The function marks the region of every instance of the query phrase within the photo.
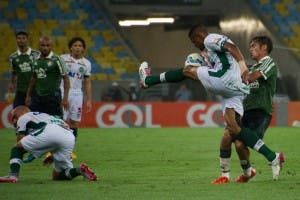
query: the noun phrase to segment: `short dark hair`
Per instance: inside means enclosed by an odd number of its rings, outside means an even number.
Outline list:
[[[16,30],[15,34],[16,38],[18,35],[24,35],[28,37],[28,32],[27,31],[23,29],[18,29],[20,30]]]
[[[252,42],[256,42],[261,45],[266,45],[267,47],[267,51],[269,55],[272,52],[273,48],[273,44],[271,39],[267,36],[256,36],[252,38],[251,41]]]
[[[83,39],[80,37],[73,37],[69,42],[68,44],[69,50],[75,42],[79,41],[82,43],[84,50],[86,47],[86,45],[84,39]]]
[[[203,24],[197,24],[193,26],[192,26],[188,34],[188,37],[191,38],[200,32],[207,32],[207,30]]]

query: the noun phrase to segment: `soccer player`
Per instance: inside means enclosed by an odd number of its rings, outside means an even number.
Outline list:
[[[69,77],[70,81],[70,88],[68,96],[69,104],[69,110],[64,110],[64,120],[69,120],[70,127],[73,131],[75,138],[77,137],[78,133],[78,125],[81,120],[82,114],[83,100],[83,96],[82,85],[84,82],[84,89],[86,96],[86,112],[90,112],[92,107],[91,101],[92,97],[91,90],[91,78],[90,80],[91,72],[91,65],[90,61],[83,56],[84,51],[86,47],[85,41],[80,37],[73,37],[69,42],[68,46],[70,50],[70,54],[65,54],[60,57],[65,61],[67,69],[67,73]]]
[[[30,112],[29,108],[25,106],[17,106],[12,113],[11,120],[15,126],[18,135],[22,135],[22,139],[11,149],[10,164],[10,172],[8,176],[0,177],[0,182],[15,183],[19,181],[19,174],[23,155],[27,150],[33,158],[32,159],[40,157],[48,151],[52,152],[54,161],[52,176],[52,180],[70,180],[78,176],[82,176],[91,181],[97,181],[97,176],[86,164],[82,163],[78,168],[74,168],[70,155],[74,147],[75,138],[68,126],[63,120],[44,113],[34,112]]]
[[[250,89],[250,93],[245,98],[243,102],[244,110],[244,114],[242,120],[243,126],[251,129],[255,131],[260,139],[263,139],[265,132],[270,124],[272,117],[273,108],[273,104],[272,100],[274,96],[276,88],[276,84],[278,67],[274,61],[269,55],[273,49],[273,45],[271,39],[266,36],[257,36],[252,38],[250,42],[250,46],[249,50],[251,58],[257,62],[250,68],[250,72],[248,78]],[[248,182],[255,174],[255,169],[251,168],[251,164],[249,160],[250,153],[248,148],[240,141],[236,139],[235,144],[236,150],[238,154],[240,159],[240,163],[243,170],[243,174],[236,178],[235,182]],[[285,158],[280,158],[283,160]]]
[[[187,78],[200,81],[207,90],[215,94],[221,95],[223,97],[222,104],[224,117],[226,124],[224,135],[230,135],[234,138],[240,140],[250,147],[262,154],[271,164],[273,179],[277,180],[280,173],[282,162],[281,158],[282,154],[274,152],[266,146],[262,140],[258,138],[257,134],[248,128],[240,126],[240,119],[243,114],[243,108],[242,101],[245,94],[249,94],[249,87],[242,82],[242,77],[245,83],[248,77],[248,70],[244,61],[244,59],[238,47],[226,36],[218,34],[209,34],[204,26],[200,25],[196,25],[189,31],[189,37],[192,42],[200,50],[203,55],[195,54],[188,55],[184,68],[183,68],[162,73],[157,76],[151,76],[151,70],[146,62],[142,63],[139,69],[139,72],[141,80],[141,86],[145,88],[164,82],[179,82]],[[226,152],[221,149],[220,152],[220,158],[227,157]],[[227,145],[231,145],[231,141],[227,141]],[[204,63],[205,58],[210,62]],[[218,182],[213,181],[214,184],[218,184]]]
[[[26,94],[33,71],[32,68],[33,60],[37,59],[40,54],[37,50],[32,49],[29,47],[28,34],[25,30],[17,30],[15,36],[16,34],[16,42],[19,49],[11,55],[10,54],[9,61],[11,69],[11,73],[8,88],[8,93],[15,91],[15,96],[13,102],[13,108],[14,108],[20,105],[25,105]]]
[[[52,52],[52,42],[50,38],[46,36],[40,37],[39,45],[39,49],[41,53],[38,59],[33,62],[33,74],[31,78],[27,92],[26,99],[26,105],[30,105],[31,110],[45,113],[62,117],[63,116],[62,107],[67,110],[69,109],[68,100],[68,93],[70,85],[68,76],[66,72],[65,62],[57,55]],[[65,92],[63,98],[61,96],[60,83],[61,85],[61,79],[63,79]],[[34,87],[37,93],[31,100],[30,96]]]

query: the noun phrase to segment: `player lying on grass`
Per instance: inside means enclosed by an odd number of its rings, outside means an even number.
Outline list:
[[[248,70],[245,64],[244,59],[237,46],[234,45],[230,39],[223,35],[215,34],[209,34],[203,26],[198,25],[193,27],[189,33],[189,38],[201,52],[201,55],[196,53],[189,55],[186,60],[184,68],[168,71],[155,76],[156,75],[151,76],[151,70],[147,63],[143,62],[139,69],[140,78],[142,88],[146,88],[158,84],[165,82],[179,82],[188,78],[194,80],[201,81],[205,89],[212,93],[223,97],[222,103],[224,118],[227,126],[223,135],[230,134],[232,137],[241,141],[251,148],[264,155],[266,159],[270,162],[272,169],[273,179],[277,181],[283,160],[283,154],[273,152],[273,151],[266,146],[262,140],[258,138],[257,133],[240,125],[240,120],[243,113],[243,107],[242,102],[244,98],[245,94],[249,94],[249,87],[242,82],[241,75],[246,83],[247,82]],[[231,141],[227,141],[229,146],[231,145]],[[250,177],[255,175],[249,174]],[[215,184],[220,184],[219,183],[212,182]]]
[[[34,112],[30,112],[29,108],[25,106],[18,106],[11,112],[11,121],[16,127],[17,134],[23,136],[11,150],[10,161],[10,172],[8,176],[0,177],[0,182],[14,183],[18,182],[20,169],[22,163],[23,153],[29,152],[32,158],[32,159],[40,157],[48,152],[51,152],[53,156],[53,164],[52,180],[71,180],[78,176],[82,176],[91,181],[97,181],[97,176],[86,164],[82,163],[79,167],[75,168],[74,167],[70,156],[74,147],[75,137],[67,124],[62,120],[44,113]]]

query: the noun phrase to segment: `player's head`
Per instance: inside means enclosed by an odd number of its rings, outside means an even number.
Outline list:
[[[190,30],[188,34],[188,36],[193,44],[199,49],[202,51],[205,47],[204,44],[204,40],[205,38],[208,34],[208,32],[205,27],[201,24],[196,24],[198,25],[194,25]]]
[[[10,123],[11,123],[16,127],[17,122],[20,117],[25,114],[31,111],[30,110],[28,107],[24,106],[17,106],[17,107],[10,111],[8,116]]]
[[[269,55],[272,52],[273,48],[273,44],[271,39],[267,36],[256,36],[252,38],[250,42],[251,44],[251,42],[255,42],[259,44],[261,46],[265,45],[266,50],[268,53]]]
[[[28,33],[24,30],[17,30],[15,34],[16,36],[16,38],[17,46],[22,49],[25,48],[29,47],[28,46]]]
[[[73,38],[69,41],[68,46],[70,50],[72,56],[76,58],[78,58],[82,57],[84,51],[86,47],[85,40],[80,37],[75,37]]]
[[[52,49],[52,40],[47,36],[42,36],[39,41],[39,49],[41,53],[42,56],[45,57],[49,55]]]
[[[252,38],[250,42],[249,49],[250,57],[255,60],[257,61],[266,56],[270,54],[273,49],[273,46],[272,41],[269,37],[265,36],[256,36]]]

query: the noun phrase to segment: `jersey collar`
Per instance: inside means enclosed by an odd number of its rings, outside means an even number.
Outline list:
[[[266,57],[261,58],[258,63],[262,63],[265,59],[271,58],[268,56],[264,56]]]
[[[31,50],[33,50],[29,47],[27,51],[24,53],[22,52],[18,49],[17,51],[18,55],[30,55],[31,54]]]
[[[48,54],[47,58],[46,56],[45,58],[50,59],[53,55],[54,53],[52,51]],[[39,58],[41,58],[41,54],[40,53]]]

